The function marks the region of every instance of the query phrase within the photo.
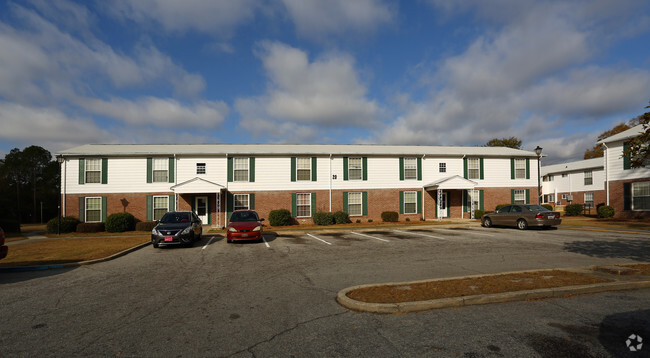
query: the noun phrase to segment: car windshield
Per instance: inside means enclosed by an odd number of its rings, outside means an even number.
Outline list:
[[[191,222],[191,220],[190,213],[186,213],[170,212],[171,213],[167,213],[160,219],[160,223],[168,224],[171,223],[180,223]]]
[[[527,205],[526,207],[529,211],[534,212],[544,212],[549,211],[549,210],[539,205]]]
[[[258,221],[258,217],[256,213],[254,212],[245,211],[243,212],[234,212],[231,217],[230,220],[232,222],[241,222],[254,221]]]

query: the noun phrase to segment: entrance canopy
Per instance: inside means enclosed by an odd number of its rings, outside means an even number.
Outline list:
[[[459,189],[472,190],[479,184],[471,180],[466,179],[458,175],[453,176],[437,180],[424,186],[424,189],[428,191],[440,190]]]
[[[218,193],[225,188],[224,186],[214,183],[198,177],[197,177],[179,184],[175,185],[170,188],[173,191],[178,194],[206,193]]]

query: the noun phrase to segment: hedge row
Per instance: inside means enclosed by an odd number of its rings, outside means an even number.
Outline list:
[[[76,217],[68,216],[61,218],[61,224],[60,233],[78,232],[82,233],[109,232],[116,233],[128,231],[151,231],[157,223],[155,221],[139,222],[136,225],[136,219],[132,214],[126,212],[122,213],[116,213],[108,216],[105,223],[81,223]],[[46,225],[46,231],[49,233],[57,233],[57,229],[59,221],[58,216],[48,221]]]

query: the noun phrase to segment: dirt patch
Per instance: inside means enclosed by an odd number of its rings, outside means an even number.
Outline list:
[[[370,303],[393,303],[423,301],[436,299],[508,292],[558,287],[602,283],[612,281],[603,278],[561,270],[551,270],[549,271],[542,271],[485,276],[480,277],[432,281],[409,284],[387,285],[362,288],[348,292],[347,296],[355,300]]]
[[[650,264],[632,264],[630,265],[625,265],[622,267],[627,267],[639,270],[639,273],[643,275],[650,275]]]

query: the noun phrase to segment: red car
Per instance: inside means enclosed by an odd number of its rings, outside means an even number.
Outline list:
[[[0,259],[1,259],[7,256],[8,250],[8,246],[4,245],[5,243],[5,234],[2,228],[0,228]]]
[[[260,219],[257,213],[251,210],[240,210],[234,212],[231,216],[226,231],[227,243],[231,243],[234,241],[261,241],[263,233],[262,224],[263,219]]]

